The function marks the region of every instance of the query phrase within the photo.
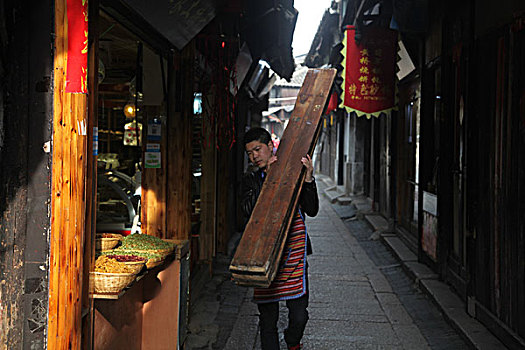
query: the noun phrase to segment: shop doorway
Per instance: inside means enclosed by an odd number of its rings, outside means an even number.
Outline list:
[[[397,211],[396,215],[398,224],[397,228],[409,245],[412,250],[417,251],[418,243],[418,219],[419,197],[419,167],[420,113],[419,81],[414,81],[400,87],[400,108],[397,132],[397,174],[396,178],[397,194],[396,198],[397,204]]]
[[[465,53],[462,54],[460,50],[455,50],[460,53],[454,57],[453,67],[454,81],[453,97],[454,115],[453,130],[452,175],[453,229],[452,243],[450,244],[447,265],[447,279],[455,288],[464,299],[467,293],[467,282],[468,278],[467,269],[466,214],[466,159],[467,155],[466,150],[466,98],[468,70],[467,72],[468,62]]]
[[[142,196],[149,194],[144,192],[144,178],[158,176],[152,170],[162,167],[162,126],[166,120],[165,80],[166,60],[157,54],[154,50],[110,16],[101,10],[99,18],[100,35],[98,55],[99,59],[98,90],[97,189],[96,231],[126,235],[153,230],[162,230],[165,225],[158,223],[154,226],[146,227],[143,212],[147,214],[150,209],[141,207]],[[153,194],[157,197],[164,196],[161,192]]]

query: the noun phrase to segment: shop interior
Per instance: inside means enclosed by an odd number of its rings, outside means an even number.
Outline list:
[[[153,49],[109,15],[101,11],[100,18],[98,94],[98,144],[95,151],[98,157],[96,232],[101,233],[116,233],[126,235],[133,233],[145,233],[141,219],[141,202],[142,176],[144,167],[162,168],[160,152],[150,152],[149,148],[155,146],[160,149],[165,137],[167,108],[167,59],[156,53]],[[202,166],[202,114],[203,108],[202,93],[194,93],[192,164],[192,206],[191,225],[192,266],[199,258],[199,233],[201,224],[200,209]],[[149,157],[146,161],[142,157]]]
[[[98,150],[97,203],[97,213],[96,228],[97,232],[109,232],[127,235],[131,233],[141,233],[140,207],[142,171],[144,167],[160,168],[161,164],[159,149],[162,137],[162,127],[166,121],[166,78],[167,60],[155,52],[144,42],[108,15],[101,11],[100,16],[98,95],[98,143],[95,147],[95,155]]]

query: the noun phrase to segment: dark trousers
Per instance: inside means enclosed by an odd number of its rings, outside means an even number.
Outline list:
[[[294,346],[299,344],[303,335],[307,322],[309,318],[307,309],[308,305],[309,294],[307,288],[307,293],[299,298],[286,301],[286,305],[288,309],[288,326],[284,332],[284,337],[288,346]],[[279,302],[273,302],[269,303],[262,303],[258,304],[260,333],[262,350],[280,350],[279,344],[277,324],[279,316]]]

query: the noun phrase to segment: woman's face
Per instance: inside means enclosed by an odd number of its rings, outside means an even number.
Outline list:
[[[245,145],[245,149],[249,158],[250,162],[251,162],[255,165],[261,169],[266,169],[268,162],[272,155],[273,149],[273,144],[271,140],[267,145],[257,140],[249,142]]]

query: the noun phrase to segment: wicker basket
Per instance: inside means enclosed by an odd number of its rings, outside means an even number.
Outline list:
[[[112,249],[116,246],[117,246],[121,239],[117,238],[96,238],[96,249],[102,251],[104,251]]]
[[[159,258],[152,259],[148,259],[146,263],[147,270],[148,269],[150,269],[159,265],[164,261],[164,258],[159,257]]]
[[[132,261],[120,262],[126,265],[128,267],[132,269],[134,274],[138,274],[143,268],[146,262],[146,259],[142,261]]]
[[[91,272],[91,275],[93,279],[94,291],[96,293],[118,293],[130,284],[134,279],[136,275],[133,273],[113,273]]]

